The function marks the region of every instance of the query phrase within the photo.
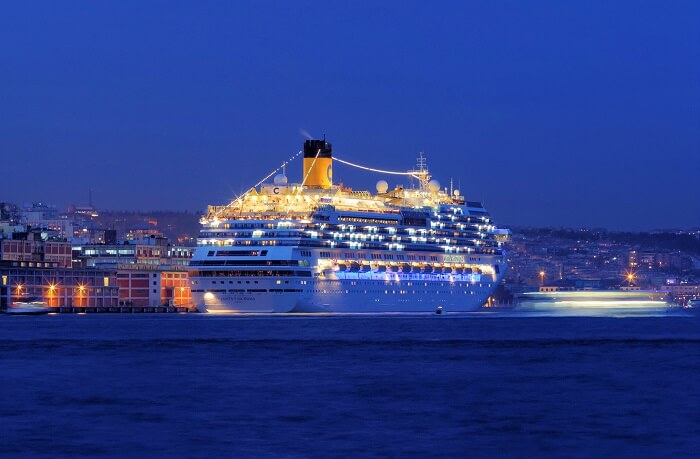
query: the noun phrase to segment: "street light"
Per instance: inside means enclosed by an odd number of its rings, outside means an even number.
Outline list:
[[[79,297],[82,296],[85,298],[83,306],[86,307],[87,305],[87,301],[84,294],[86,289],[85,290],[85,286],[83,284],[79,284],[78,287],[79,293]]]
[[[56,286],[54,283],[50,283],[49,286],[49,306],[52,306],[52,302],[53,294],[54,294],[56,290]]]
[[[544,282],[545,274],[546,274],[544,270],[543,270],[539,272],[541,286],[545,285],[544,284]]]

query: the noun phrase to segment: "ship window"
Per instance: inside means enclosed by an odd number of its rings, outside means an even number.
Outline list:
[[[257,256],[259,251],[233,250],[221,250],[217,251],[216,256]]]

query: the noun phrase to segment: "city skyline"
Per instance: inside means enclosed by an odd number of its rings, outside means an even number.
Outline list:
[[[384,169],[403,170],[413,167],[418,152],[425,151],[432,174],[447,187],[451,178],[469,199],[484,200],[499,224],[526,226],[603,227],[620,230],[700,227],[700,194],[696,180],[700,165],[700,42],[696,26],[700,9],[694,2],[677,2],[672,5],[535,3],[526,5],[453,4],[439,9],[393,3],[344,7],[311,2],[291,5],[211,5],[206,9],[177,4],[74,4],[5,5],[0,36],[8,44],[0,52],[6,71],[1,73],[0,147],[5,164],[0,200],[19,204],[41,200],[62,207],[86,202],[90,187],[96,207],[117,210],[205,210],[207,204],[221,204],[249,187],[302,148],[303,131],[328,138],[341,158]],[[336,163],[335,178],[357,189],[373,189],[376,181],[387,176],[363,174]],[[295,161],[287,170],[291,181],[300,180],[301,162]]]
[[[121,209],[102,208],[94,203],[89,204],[90,194],[88,193],[88,200],[84,201],[77,197],[65,206],[59,206],[54,203],[45,200],[17,202],[0,201],[0,204],[16,205],[19,211],[36,211],[35,206],[44,206],[54,211],[60,216],[68,216],[73,208],[82,209],[94,209],[100,216],[104,213],[111,214],[131,214],[145,216],[149,215],[168,214],[194,217],[207,213],[201,209],[145,209],[141,208]],[[607,231],[615,233],[633,233],[644,234],[681,232],[691,234],[700,231],[700,227],[696,226],[686,227],[661,227],[644,230],[619,229],[602,226],[586,225],[575,226],[555,225],[535,225],[511,224],[507,222],[499,222],[499,227],[506,227],[516,231],[556,229],[576,231]]]

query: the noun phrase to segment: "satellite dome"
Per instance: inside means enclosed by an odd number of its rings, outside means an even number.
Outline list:
[[[277,174],[274,178],[274,184],[277,185],[286,185],[287,183],[287,179],[286,175],[282,174]]]
[[[431,180],[428,184],[428,189],[433,193],[437,193],[440,189],[440,182],[437,180]]]
[[[388,189],[389,185],[388,184],[385,180],[381,180],[376,183],[376,189],[378,193],[385,193]]]

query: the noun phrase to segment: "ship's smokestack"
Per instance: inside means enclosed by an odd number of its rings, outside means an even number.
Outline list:
[[[304,186],[328,189],[332,186],[332,145],[324,140],[305,140],[304,147],[303,172],[302,178]]]

